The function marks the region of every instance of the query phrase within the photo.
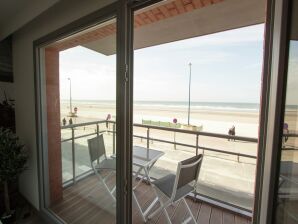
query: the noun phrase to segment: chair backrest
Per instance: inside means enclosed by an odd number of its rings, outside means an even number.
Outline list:
[[[179,161],[177,171],[176,182],[177,184],[176,189],[178,189],[194,181],[196,181],[194,183],[196,184],[201,166],[202,162],[203,155],[202,154],[198,154],[200,155],[195,156],[180,162]]]
[[[95,161],[100,159],[103,156],[107,157],[106,156],[106,154],[104,142],[103,135],[100,135],[96,137],[91,139],[88,139],[88,145],[90,158],[91,164]]]

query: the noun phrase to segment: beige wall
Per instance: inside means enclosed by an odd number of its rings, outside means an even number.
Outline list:
[[[37,154],[36,131],[35,99],[34,82],[33,45],[33,41],[61,27],[110,3],[112,0],[89,0],[85,1],[77,0],[64,0],[55,5],[40,16],[17,32],[13,36],[13,58],[15,87],[16,109],[16,125],[17,133],[30,150],[29,169],[23,173],[20,179],[20,192],[38,209],[39,207],[38,176]]]

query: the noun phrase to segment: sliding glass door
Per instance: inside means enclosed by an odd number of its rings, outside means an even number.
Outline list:
[[[116,165],[117,147],[116,142],[117,136],[116,127],[117,123],[116,102],[116,19],[110,19],[42,47],[41,52],[43,60],[43,87],[45,96],[44,100],[46,115],[47,151],[45,155],[48,166],[46,173],[48,177],[46,207],[58,217],[68,223],[93,223],[104,220],[104,222],[115,223],[116,219]]]
[[[298,224],[298,97],[298,30],[298,0],[294,0],[289,2],[290,16],[290,26],[288,41],[287,39],[288,51],[286,57],[287,63],[285,69],[286,79],[285,94],[284,115],[282,127],[282,132],[280,136],[280,140],[281,144],[279,154],[280,152],[279,170],[276,179],[277,183],[277,192],[275,195],[276,212],[274,216],[275,224]]]
[[[129,223],[130,195],[122,192],[129,192],[130,186],[125,178],[130,178],[129,141],[129,93],[128,76],[126,38],[127,32],[126,22],[127,14],[119,12],[127,10],[126,5],[112,0],[110,5],[64,27],[40,39],[35,42],[37,60],[36,91],[38,108],[40,156],[41,210],[55,222],[62,223]]]

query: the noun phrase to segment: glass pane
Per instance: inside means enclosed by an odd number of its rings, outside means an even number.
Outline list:
[[[193,1],[174,0],[160,2],[134,12],[134,149],[135,154],[142,149],[150,153],[159,152],[163,154],[150,164],[147,172],[138,173],[137,156],[133,155],[134,171],[138,176],[133,183],[134,187],[141,179],[164,180],[178,173],[179,162],[203,153],[203,159],[195,194],[199,202],[187,201],[198,217],[200,205],[207,201],[222,205],[248,214],[252,211],[254,196],[259,118],[259,107],[262,66],[264,22],[265,8],[263,4],[256,4],[251,1]],[[133,223],[139,223],[143,215],[149,214],[148,209],[157,194],[146,180],[138,184],[133,193],[137,200],[133,214]],[[186,217],[183,203],[177,203],[168,207],[168,213],[173,223],[182,223]],[[156,214],[153,219],[153,223],[166,223],[164,215]],[[213,208],[208,204],[210,210],[203,211],[202,216],[209,216]],[[167,182],[170,190],[174,182]],[[206,222],[197,217],[197,223]],[[241,22],[234,19],[241,16]],[[139,205],[143,211],[138,213]],[[249,2],[253,4],[243,6]]]
[[[49,183],[48,188],[49,198],[47,203],[49,209],[67,223],[116,223],[116,162],[115,158],[116,150],[116,134],[115,130],[116,110],[116,19],[112,19],[44,47],[44,63],[46,98],[48,149]]]
[[[292,10],[291,29],[290,33],[288,62],[287,81],[286,94],[285,113],[283,131],[281,154],[280,170],[279,175],[279,182],[277,200],[276,224],[298,224],[298,96],[298,24],[298,1],[296,0],[291,1],[292,7],[290,7]]]

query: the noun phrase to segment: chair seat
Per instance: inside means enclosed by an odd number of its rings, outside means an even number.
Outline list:
[[[168,175],[152,182],[156,187],[168,197],[170,198],[172,194],[176,176],[177,175],[171,174]],[[175,202],[193,191],[194,191],[194,188],[188,184],[184,186],[178,189],[177,189],[175,197],[173,201]]]
[[[98,163],[95,167],[95,169],[108,169],[115,170],[116,168],[116,160],[114,159],[105,159],[101,161],[100,160],[99,165]]]

